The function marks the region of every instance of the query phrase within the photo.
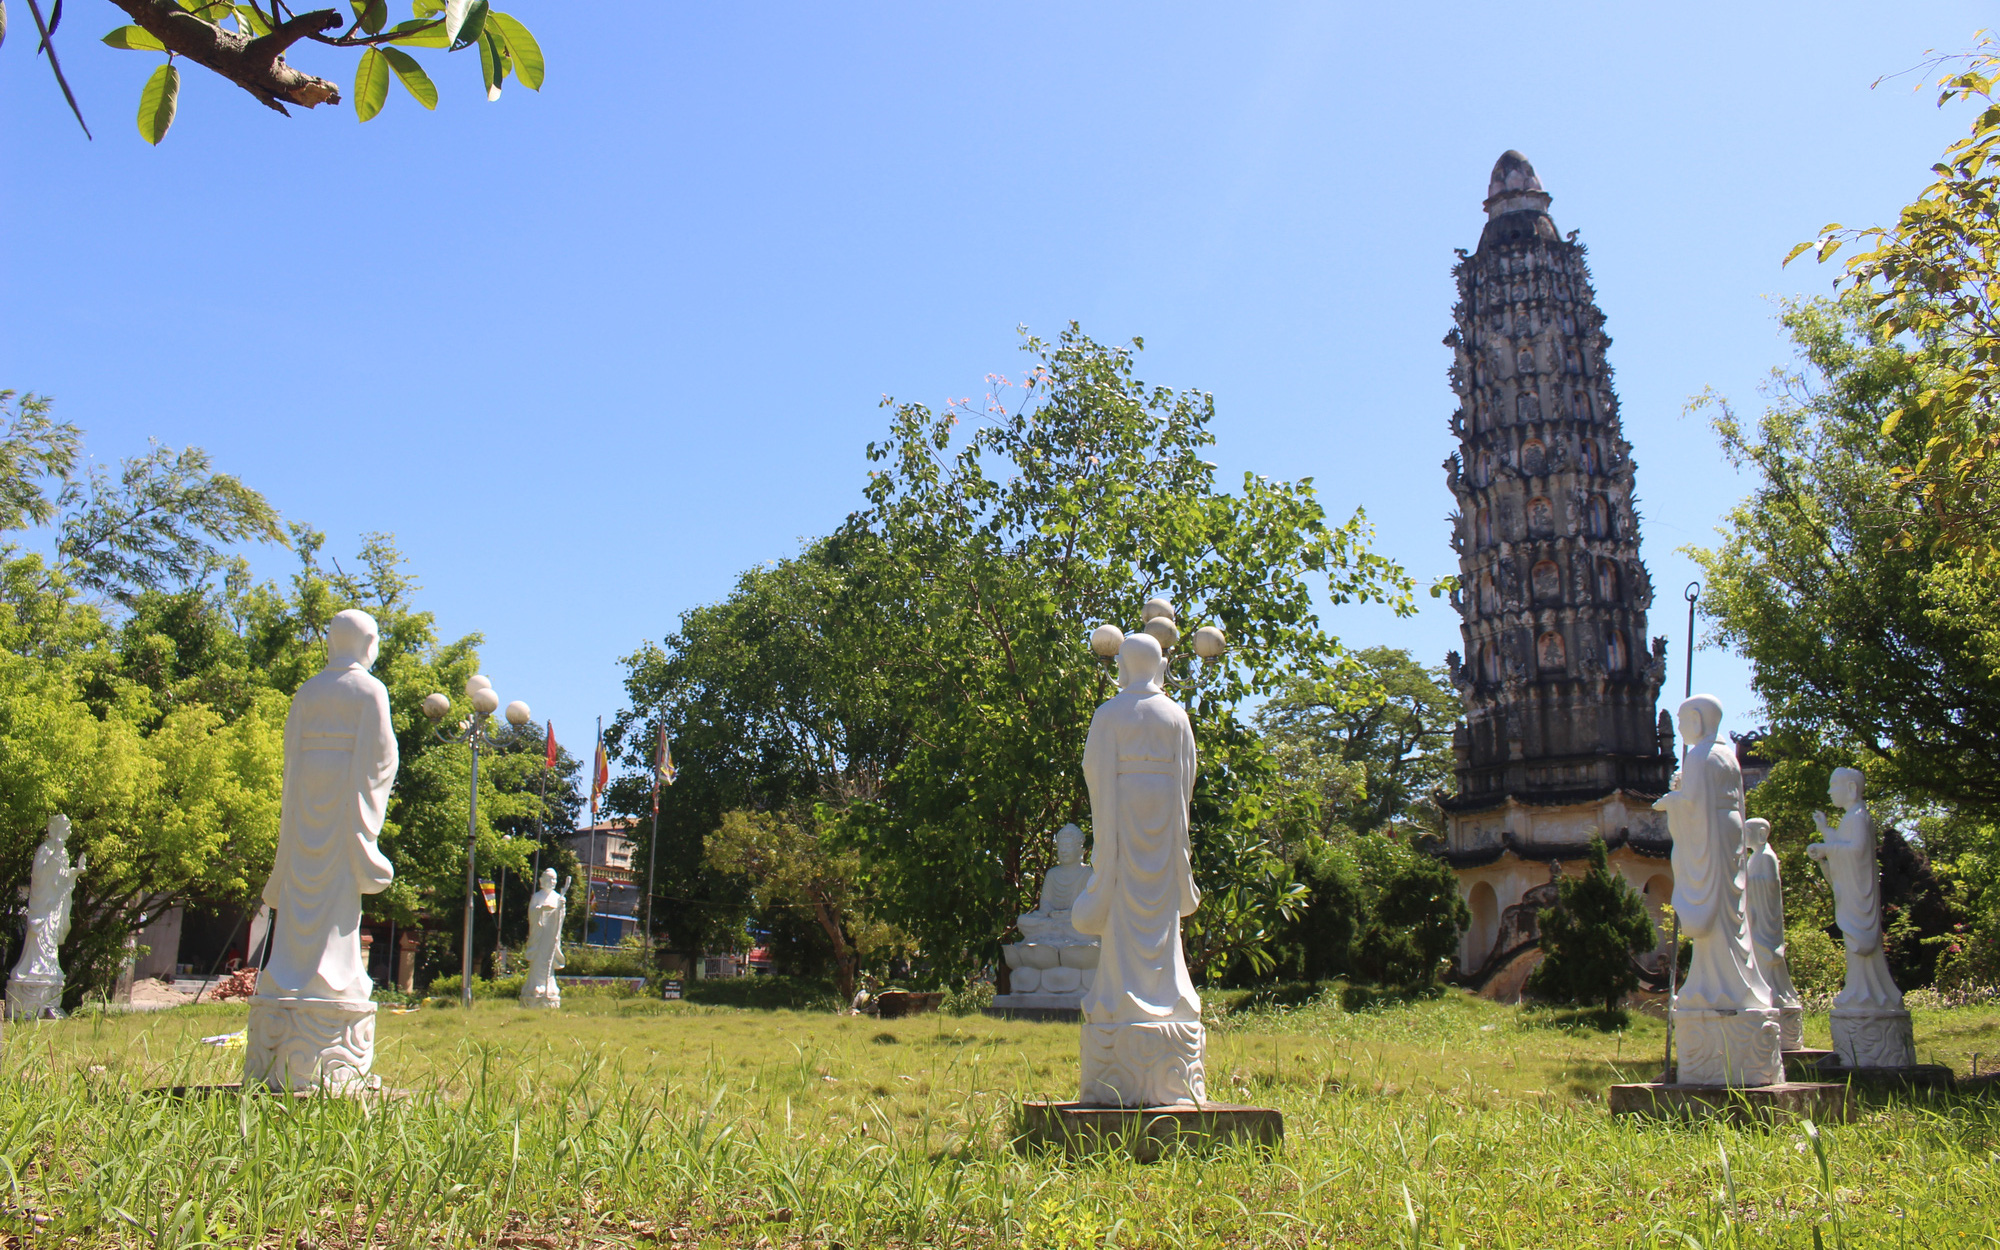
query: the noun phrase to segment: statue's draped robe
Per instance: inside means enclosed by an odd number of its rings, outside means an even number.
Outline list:
[[[526,991],[533,993],[553,988],[553,971],[566,965],[560,945],[560,936],[566,910],[566,900],[552,889],[538,889],[529,902],[530,935],[525,955],[527,966]]]
[[[1084,770],[1091,803],[1093,850],[1090,880],[1071,910],[1071,923],[1079,932],[1101,938],[1101,952],[1093,984],[1080,1005],[1085,1021],[1094,1024],[1200,1020],[1200,1004],[1187,969],[1181,939],[1181,917],[1194,913],[1200,897],[1192,875],[1187,809],[1197,775],[1194,740],[1186,712],[1151,683],[1134,685],[1099,707],[1092,720],[1085,747]]]
[[[1674,1004],[1686,1008],[1743,1009],[1772,1007],[1771,994],[1754,961],[1743,902],[1745,882],[1740,858],[1745,847],[1742,775],[1731,746],[1708,736],[1692,744],[1684,754],[1679,787],[1662,798],[1657,805],[1667,812],[1672,837],[1673,903],[1682,931],[1694,941],[1693,961]]]
[[[60,978],[59,949],[71,928],[72,887],[78,871],[71,866],[66,847],[46,837],[36,851],[31,870],[24,948],[12,974],[18,978]]]
[[[1830,837],[1824,839],[1825,855],[1822,864],[1834,895],[1836,924],[1841,928],[1847,957],[1847,970],[1843,987],[1833,1006],[1901,1009],[1904,1001],[1889,969],[1884,951],[1877,833],[1867,806],[1858,803],[1845,813]]]
[[[279,839],[274,869],[262,896],[273,910],[271,954],[258,982],[258,995],[367,1002],[373,989],[362,958],[359,936],[362,897],[388,888],[394,870],[376,846],[399,761],[385,687],[356,663],[332,665],[310,680],[295,694],[285,726],[285,761]]]
[[[1750,856],[1746,869],[1746,906],[1751,930],[1755,962],[1771,991],[1774,1005],[1787,1008],[1801,1005],[1790,977],[1786,960],[1785,931],[1780,863],[1774,849],[1767,844]]]

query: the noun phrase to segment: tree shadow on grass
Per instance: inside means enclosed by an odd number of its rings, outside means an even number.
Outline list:
[[[1340,991],[1341,1008],[1348,1013],[1358,1013],[1434,1001],[1443,997],[1446,988],[1441,983],[1418,987],[1391,987],[1360,985],[1348,985]]]

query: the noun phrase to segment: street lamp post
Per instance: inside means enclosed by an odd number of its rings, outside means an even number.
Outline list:
[[[462,957],[461,1003],[468,1011],[472,1003],[472,988],[475,906],[477,887],[476,862],[478,768],[481,746],[491,747],[495,741],[486,730],[487,719],[500,705],[489,678],[476,674],[466,681],[465,690],[474,712],[453,731],[447,732],[441,721],[452,705],[448,697],[438,692],[425,698],[421,709],[435,724],[434,733],[443,742],[463,742],[471,749],[471,776],[469,800],[466,896]],[[509,723],[518,727],[529,722],[531,714],[527,703],[517,700],[506,706],[505,715]]]

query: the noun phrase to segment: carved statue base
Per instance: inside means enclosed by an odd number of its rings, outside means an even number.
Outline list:
[[[1086,1022],[1081,1027],[1081,1103],[1088,1106],[1156,1107],[1206,1102],[1204,1063],[1205,1029],[1199,1022],[1149,1022],[1100,1025]]]
[[[1916,1057],[1910,1013],[1904,1008],[1844,1008],[1836,1006],[1831,1013],[1833,1047],[1843,1065],[1853,1068],[1901,1068],[1915,1065]]]
[[[1677,1055],[1677,1083],[1683,1085],[1757,1087],[1779,1084],[1785,1080],[1780,1045],[1780,1008],[1753,1008],[1738,1010],[1674,1007],[1672,1011]]]
[[[31,977],[17,974],[9,979],[6,990],[6,1018],[16,1020],[63,1019],[65,1014],[59,1007],[66,979],[62,977],[48,978]]]
[[[1803,1008],[1797,1006],[1779,1007],[1780,1039],[1780,1048],[1783,1053],[1804,1050],[1803,1033]]]
[[[559,986],[551,977],[545,986],[538,986],[530,982],[524,983],[519,1000],[521,1006],[528,1008],[547,1009],[555,1009],[561,1007],[561,998]]]
[[[335,1002],[326,999],[251,997],[244,1065],[245,1084],[260,1083],[275,1091],[356,1094],[366,1087],[373,1063],[376,1011],[374,1003]]]

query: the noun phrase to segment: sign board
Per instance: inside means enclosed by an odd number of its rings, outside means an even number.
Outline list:
[[[682,983],[678,980],[666,980],[662,986],[662,997],[667,1000],[679,1000],[683,998]]]

